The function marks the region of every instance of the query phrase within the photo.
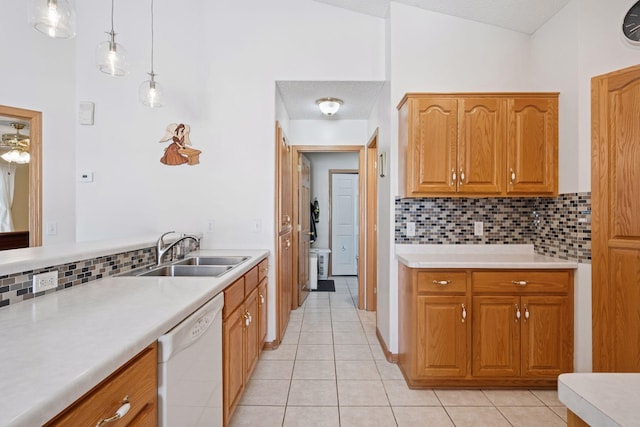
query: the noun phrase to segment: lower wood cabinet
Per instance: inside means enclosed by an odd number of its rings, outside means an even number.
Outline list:
[[[241,398],[247,383],[256,365],[266,337],[267,323],[267,285],[266,270],[267,260],[265,259],[242,277],[225,289],[225,305],[223,311],[223,405],[224,425],[228,425],[232,415]]]
[[[128,402],[130,408],[126,414],[116,422],[108,425],[146,427],[157,427],[157,369],[158,363],[157,346],[155,343],[144,350],[51,421],[46,424],[47,427],[60,426],[97,426],[101,420],[106,420],[114,416],[119,409]]]
[[[573,270],[441,270],[411,269],[401,264],[399,271],[400,301],[399,365],[410,387],[481,387],[551,387],[556,385],[558,374],[573,371]]]

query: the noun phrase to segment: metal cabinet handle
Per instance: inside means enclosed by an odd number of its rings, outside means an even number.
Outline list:
[[[103,418],[97,422],[96,427],[100,427],[105,424],[113,422],[118,420],[124,417],[129,411],[131,407],[128,396],[125,396],[119,409],[116,411],[114,415],[108,418]]]
[[[265,304],[265,299],[263,295],[262,294],[258,295],[260,296],[260,304],[263,305]]]
[[[266,273],[268,272],[268,267],[264,267],[259,269],[261,271],[259,272]]]
[[[437,281],[439,280],[433,280],[433,284],[438,285],[442,285],[444,286],[449,284],[452,282],[449,280],[443,280]]]
[[[290,215],[284,215],[285,224],[289,224],[291,223],[291,219]]]
[[[286,241],[286,248],[289,248],[291,246],[291,242],[288,238]]]
[[[521,317],[521,312],[519,307],[518,304],[515,304],[515,322],[518,323]]]
[[[529,319],[530,315],[530,313],[527,304],[524,304],[525,311],[524,316],[525,322]]]
[[[461,322],[464,323],[465,323],[467,315],[467,313],[466,309],[465,304],[461,304]]]
[[[243,316],[245,320],[245,325],[247,328],[250,324],[250,317],[248,312],[245,312],[243,315]]]
[[[465,175],[463,169],[460,169],[460,180],[459,182],[461,186],[464,184],[465,179]]]
[[[457,179],[457,175],[454,168],[453,170],[452,168],[451,172],[452,172],[451,183],[450,185],[454,187]]]
[[[528,284],[528,281],[512,281],[512,284],[516,285],[525,286]]]
[[[516,178],[516,174],[512,167],[511,169],[510,167],[510,183],[512,186],[515,182]]]

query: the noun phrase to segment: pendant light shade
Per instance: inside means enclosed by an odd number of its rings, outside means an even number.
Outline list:
[[[142,83],[139,88],[139,96],[140,102],[144,105],[151,108],[158,108],[163,106],[164,95],[163,90],[160,84],[155,81],[155,74],[149,72],[150,79]]]
[[[69,0],[29,0],[29,23],[38,31],[52,38],[70,39],[76,36],[76,15],[74,7],[70,4]]]
[[[153,108],[162,107],[164,103],[163,96],[163,90],[159,83],[155,81],[155,75],[153,67],[154,61],[154,0],[151,0],[151,69],[149,73],[150,79],[142,83],[139,88],[139,99],[142,104],[148,107]]]
[[[114,31],[114,0],[112,0],[111,11],[111,30],[106,32],[109,36],[108,40],[99,44],[96,50],[96,64],[99,70],[104,73],[113,76],[124,76],[129,74],[129,64],[127,60],[127,52],[121,44],[115,42],[116,33]]]
[[[316,103],[322,113],[327,116],[331,116],[335,115],[343,104],[343,102],[341,99],[328,97],[326,98],[317,99]]]

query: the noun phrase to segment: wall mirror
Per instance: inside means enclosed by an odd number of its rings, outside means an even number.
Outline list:
[[[2,138],[0,142],[0,250],[37,246],[42,245],[42,116],[41,112],[0,105],[0,134]]]

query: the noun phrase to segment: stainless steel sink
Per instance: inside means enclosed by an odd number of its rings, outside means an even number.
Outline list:
[[[235,266],[251,258],[247,256],[198,256],[196,257],[187,258],[183,260],[175,262],[174,265],[206,266]]]
[[[140,276],[169,276],[174,277],[178,276],[183,277],[216,277],[220,276],[233,268],[233,266],[226,265],[222,266],[216,266],[210,265],[206,266],[194,265],[165,265],[137,275]]]

